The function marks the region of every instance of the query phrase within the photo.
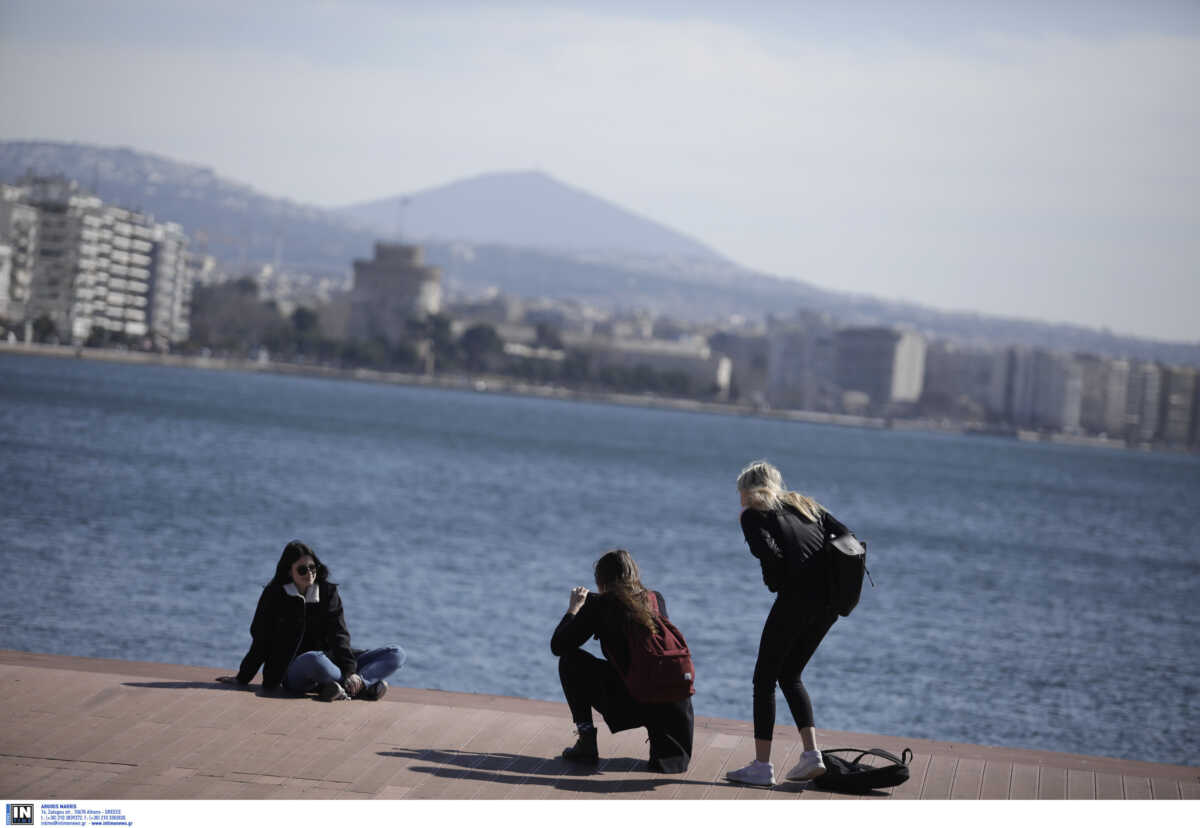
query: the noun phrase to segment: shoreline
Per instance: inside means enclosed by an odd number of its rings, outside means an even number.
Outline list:
[[[635,393],[585,391],[533,383],[498,375],[430,375],[257,360],[183,355],[74,346],[0,342],[0,353],[145,365],[167,365],[201,370],[275,374],[501,394],[565,401],[603,403],[627,406],[833,425],[843,427],[1007,438],[1023,442],[1033,442],[1135,451],[1151,451],[1178,454],[1198,454],[1197,449],[1148,443],[1134,444],[1112,438],[1055,432],[1049,433],[976,423],[920,418],[886,418],[785,409],[765,409],[749,405],[702,401]]]

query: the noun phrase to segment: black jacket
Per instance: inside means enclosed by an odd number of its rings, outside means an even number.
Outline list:
[[[804,600],[826,602],[828,597],[827,564],[823,551],[825,535],[830,529],[842,525],[822,509],[817,521],[810,521],[788,505],[777,511],[761,511],[749,508],[743,510],[740,521],[744,536],[751,552],[761,563],[763,581],[770,591]]]
[[[552,635],[551,648],[553,654],[560,657],[570,650],[579,648],[591,638],[596,638],[606,659],[623,675],[627,672],[630,658],[624,619],[624,610],[612,596],[590,591],[582,608],[574,615],[566,613]],[[657,598],[660,614],[669,619],[665,599],[658,591],[652,591]]]
[[[251,647],[241,663],[237,677],[239,683],[248,684],[262,665],[264,689],[270,690],[279,686],[290,663],[302,651],[301,646],[307,642],[307,649],[322,650],[342,672],[343,678],[358,671],[336,584],[319,582],[319,601],[308,605],[302,596],[290,596],[281,585],[272,584],[265,587],[260,597],[250,629],[252,640]]]

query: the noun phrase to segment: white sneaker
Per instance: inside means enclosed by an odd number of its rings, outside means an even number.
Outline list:
[[[770,762],[763,763],[756,760],[746,766],[727,773],[726,778],[732,782],[745,785],[759,787],[771,787],[775,785],[773,766]]]
[[[814,779],[824,774],[826,770],[820,751],[814,750],[801,753],[801,760],[786,774],[786,779],[790,781],[806,781]]]

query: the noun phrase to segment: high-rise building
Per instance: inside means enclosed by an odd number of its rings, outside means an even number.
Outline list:
[[[354,283],[351,293],[347,335],[353,339],[367,340],[381,338],[393,345],[405,339],[409,321],[438,313],[441,299],[440,272],[437,268],[423,265],[420,247],[402,244],[376,242],[373,260],[354,260]]]
[[[916,403],[920,397],[923,385],[926,349],[925,338],[916,332],[884,327],[851,327],[837,331],[834,338],[836,383],[843,391],[856,391],[869,395],[869,410],[882,414],[895,405]]]
[[[767,328],[766,394],[769,405],[775,408],[821,411],[833,411],[839,404],[837,387],[834,378],[834,346],[832,322],[828,315],[803,310],[789,319],[769,318]]]
[[[37,236],[38,218],[36,209],[21,200],[24,193],[22,189],[8,185],[0,185],[0,244],[8,248],[8,274],[4,287],[0,292],[0,317],[13,322],[24,318],[36,267],[38,246]]]
[[[101,214],[102,203],[99,198],[79,191],[76,182],[59,177],[32,178],[24,186],[26,202],[37,209],[38,233],[37,260],[25,314],[26,319],[49,318],[61,340],[84,339],[90,331],[90,319],[98,278],[97,274],[104,218]]]
[[[1185,446],[1189,444],[1192,432],[1197,382],[1197,369],[1191,366],[1168,366],[1163,369],[1162,374],[1160,421],[1158,432],[1159,439],[1171,446]]]
[[[149,214],[105,204],[97,197],[80,191],[76,182],[57,176],[28,178],[16,187],[6,188],[0,215],[0,228],[31,224],[34,229],[23,231],[24,240],[37,239],[32,254],[22,261],[32,262],[27,301],[21,303],[19,317],[30,321],[45,316],[52,322],[60,340],[81,342],[98,332],[137,340],[151,335],[160,347],[187,340],[192,276],[186,235],[178,224],[158,224]],[[10,297],[25,278],[18,272],[16,281],[10,277]]]
[[[162,348],[172,343],[184,342],[189,338],[191,296],[195,272],[201,264],[189,255],[187,236],[179,224],[168,222],[155,226],[151,255],[152,279],[150,297],[149,329],[155,345]]]
[[[1160,424],[1162,405],[1162,369],[1158,364],[1147,362],[1139,362],[1131,366],[1127,398],[1127,427],[1128,439],[1138,442],[1150,442],[1156,438]]]

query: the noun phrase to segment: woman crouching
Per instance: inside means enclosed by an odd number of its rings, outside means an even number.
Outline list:
[[[272,580],[262,591],[250,629],[252,642],[236,676],[218,676],[217,681],[248,685],[262,666],[264,691],[272,691],[281,685],[287,690],[300,695],[315,690],[319,700],[332,701],[356,698],[375,701],[384,695],[388,686],[385,679],[402,667],[407,655],[397,645],[362,651],[352,648],[337,585],[328,580],[329,570],[306,544],[294,539],[284,547]]]
[[[594,566],[595,594],[580,585],[571,590],[568,609],[552,635],[551,650],[559,659],[559,675],[578,735],[576,744],[562,751],[564,760],[594,766],[599,760],[597,737],[592,711],[599,711],[612,733],[643,726],[647,728],[650,745],[649,770],[666,773],[686,772],[692,751],[694,720],[691,698],[693,677],[690,656],[677,630],[669,624],[664,596],[643,586],[636,563],[628,552],[619,548],[603,555]],[[675,644],[675,655],[655,660],[666,665],[664,674],[652,674],[645,659],[631,649],[656,638],[659,646],[664,640]],[[580,647],[592,637],[598,638],[605,659],[597,658]]]

